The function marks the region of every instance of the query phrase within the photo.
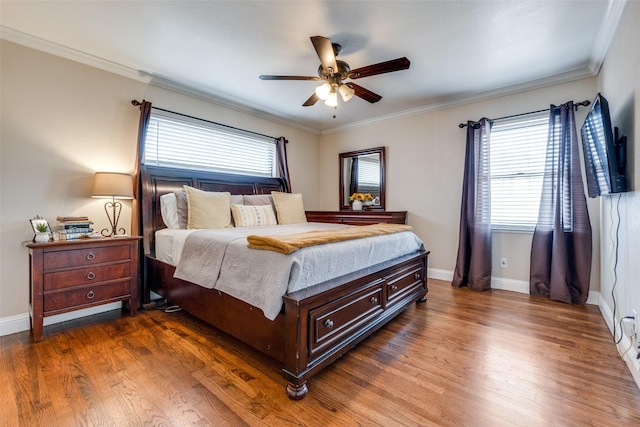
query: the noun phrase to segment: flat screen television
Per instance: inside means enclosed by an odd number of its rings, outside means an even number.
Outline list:
[[[626,172],[626,137],[618,135],[618,129],[612,127],[608,102],[602,95],[598,94],[595,99],[582,127],[581,133],[586,176],[589,197],[596,197],[607,194],[619,193],[628,191]]]

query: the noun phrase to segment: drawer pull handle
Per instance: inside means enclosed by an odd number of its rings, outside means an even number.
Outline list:
[[[398,286],[396,285],[392,285],[391,288],[392,291],[394,292],[398,290]]]
[[[94,272],[90,272],[87,274],[87,278],[90,280],[94,279],[96,276]]]
[[[325,319],[324,325],[326,328],[331,329],[334,325],[333,321],[329,319],[327,319],[326,321]]]
[[[378,302],[378,298],[374,296],[370,299],[371,304],[377,304]]]
[[[414,277],[416,280],[420,280],[421,276],[422,275],[418,272],[417,271],[414,275]]]
[[[89,299],[93,299],[95,297],[95,293],[93,291],[89,291],[87,294],[87,298]]]
[[[87,254],[86,257],[87,260],[91,260],[95,259],[95,254],[91,252]]]

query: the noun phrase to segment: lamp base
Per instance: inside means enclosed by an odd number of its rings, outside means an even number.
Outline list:
[[[127,231],[123,228],[118,229],[117,225],[120,215],[122,208],[122,204],[114,199],[112,201],[105,203],[104,208],[108,218],[111,226],[111,231],[107,228],[102,229],[101,232],[102,236],[107,237],[111,237],[124,236]],[[110,208],[112,211],[111,216],[109,210]]]

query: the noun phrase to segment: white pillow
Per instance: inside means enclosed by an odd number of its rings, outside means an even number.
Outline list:
[[[168,193],[161,196],[160,199],[161,215],[164,222],[168,229],[177,229],[181,228],[179,221],[176,197],[174,193]]]
[[[187,194],[188,210],[188,218],[187,229],[208,229],[227,228],[231,227],[230,196],[230,192],[210,192],[204,191],[185,185],[184,188]]]
[[[247,227],[271,225],[277,225],[275,214],[271,205],[246,205],[232,204],[231,207],[232,216],[236,227]]]
[[[302,199],[302,195],[298,193],[296,194],[272,191],[273,200],[276,209],[278,224],[291,224],[306,223],[307,221]]]

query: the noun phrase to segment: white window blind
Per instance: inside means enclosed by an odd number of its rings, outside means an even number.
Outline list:
[[[506,119],[496,120],[492,126],[490,138],[491,215],[492,227],[496,229],[515,230],[532,230],[537,222],[547,146],[549,113],[545,111]]]
[[[368,156],[360,156],[358,160],[358,185],[363,185],[369,187],[379,187],[380,183],[380,165],[379,154],[375,154]]]
[[[145,141],[144,164],[181,168],[208,170],[220,172],[259,176],[276,176],[276,163],[275,140],[272,138],[206,121],[152,108],[150,120]]]

